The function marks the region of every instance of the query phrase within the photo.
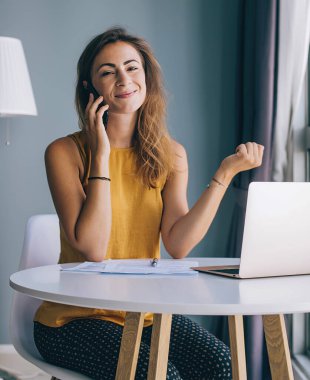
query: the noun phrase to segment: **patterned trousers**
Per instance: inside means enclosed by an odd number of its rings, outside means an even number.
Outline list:
[[[49,327],[34,321],[34,337],[37,348],[44,359],[49,363],[79,372],[93,379],[108,380],[114,380],[115,377],[123,327],[112,322],[94,319],[76,319],[60,327]],[[167,373],[166,379],[175,380],[232,379],[230,350],[225,344],[195,322],[182,315],[173,315],[172,321]],[[143,328],[143,330],[135,380],[145,380],[147,375],[152,326]]]

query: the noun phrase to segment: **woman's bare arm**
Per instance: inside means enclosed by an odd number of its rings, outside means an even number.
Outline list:
[[[46,171],[50,189],[56,210],[65,233],[70,244],[84,255],[87,261],[102,261],[106,254],[110,236],[111,226],[111,209],[110,182],[105,180],[93,180],[88,183],[87,195],[85,194],[81,183],[81,171],[84,176],[84,169],[74,142],[68,137],[54,141],[47,149],[45,155]],[[103,113],[108,109],[108,105],[98,107],[102,100],[101,95],[96,101],[91,93],[85,111],[88,122],[85,128],[86,139],[91,151],[91,165],[90,176],[109,177],[109,167],[110,145],[102,120]]]
[[[57,140],[48,146],[45,155],[45,159],[47,176],[50,189],[56,210],[67,238],[71,245],[82,253],[87,261],[100,261],[104,259],[106,253],[110,235],[111,223],[111,215],[110,182],[98,180],[94,181],[89,181],[87,196],[85,195],[80,178],[80,171],[84,169],[80,164],[80,158],[74,142],[68,137]],[[109,176],[108,158],[92,161],[91,175],[110,177]]]
[[[186,152],[182,145],[175,143],[176,158],[176,172],[167,182],[162,194],[164,206],[161,228],[162,239],[166,249],[173,258],[184,258],[200,242],[207,232],[215,216],[228,186],[236,173],[256,167],[261,165],[263,152],[263,147],[253,143],[242,144],[237,148],[238,152],[226,158],[222,163],[213,177],[226,186],[224,187],[213,181],[210,183],[210,187],[204,190],[202,194],[198,200],[190,210],[188,208],[186,192],[187,192],[188,172],[188,168]]]

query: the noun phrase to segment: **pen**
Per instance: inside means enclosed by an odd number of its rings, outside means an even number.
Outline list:
[[[156,267],[158,263],[158,259],[156,258],[154,258],[151,262],[151,266]]]

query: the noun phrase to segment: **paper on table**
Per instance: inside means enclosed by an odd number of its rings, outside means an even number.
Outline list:
[[[191,267],[198,266],[198,262],[194,261],[167,259],[162,259],[158,260],[157,266],[153,267],[151,264],[152,260],[148,259],[128,259],[126,260],[105,260],[101,262],[85,262],[71,268],[63,268],[64,271],[83,272],[111,273],[118,274],[159,274],[164,275],[174,274],[187,275],[196,275],[198,272],[191,269]]]

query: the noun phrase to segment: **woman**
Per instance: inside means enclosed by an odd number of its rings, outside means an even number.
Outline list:
[[[60,263],[83,261],[99,261],[109,258],[152,258],[160,256],[159,247],[160,233],[166,249],[173,258],[184,258],[199,242],[207,232],[227,188],[233,177],[239,172],[262,165],[263,146],[253,143],[242,144],[237,147],[236,153],[224,159],[209,185],[195,205],[189,210],[186,197],[188,167],[185,148],[170,137],[165,126],[165,115],[166,107],[160,67],[147,43],[142,39],[129,35],[123,28],[113,28],[94,38],[87,46],[79,59],[76,92],[76,103],[81,131],[55,141],[48,146],[45,157],[48,181],[55,206],[60,221],[61,235],[61,246]],[[95,379],[114,379],[125,316],[125,312],[86,308],[44,302],[36,313],[34,327],[35,342],[42,356],[49,362],[81,372]],[[231,378],[230,355],[228,347],[211,334],[184,316],[173,315],[167,379],[200,379]],[[148,313],[145,318],[136,379],[146,379],[153,314]],[[108,110],[108,122],[103,116]]]

